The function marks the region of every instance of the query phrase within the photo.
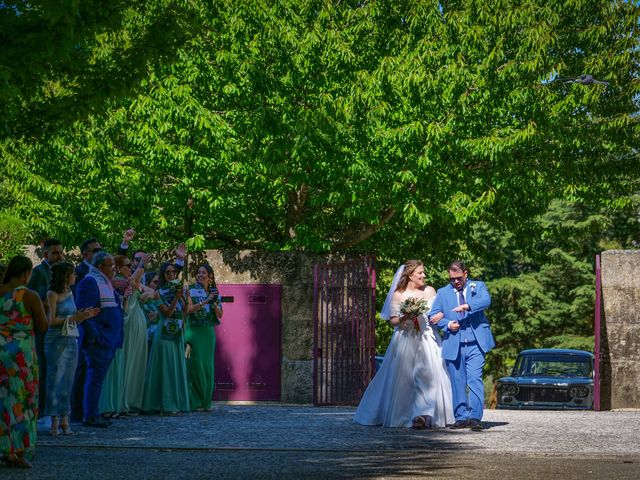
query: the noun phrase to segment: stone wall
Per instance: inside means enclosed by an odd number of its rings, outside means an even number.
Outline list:
[[[640,250],[632,251],[622,251],[612,250],[601,253],[601,269],[602,291],[604,317],[602,321],[601,361],[602,381],[602,409],[640,408],[640,307]]]

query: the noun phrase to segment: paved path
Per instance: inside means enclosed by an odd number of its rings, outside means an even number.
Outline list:
[[[58,479],[83,478],[109,479],[176,478],[425,478],[494,478],[506,475],[510,478],[629,478],[640,479],[640,412],[535,412],[488,410],[485,414],[485,432],[447,430],[421,431],[358,426],[352,423],[353,407],[324,408],[274,405],[246,406],[217,404],[213,413],[195,413],[177,417],[142,416],[118,420],[107,430],[89,429],[75,424],[76,436],[51,437],[44,432],[39,436],[34,469],[28,473],[0,469],[0,478]]]

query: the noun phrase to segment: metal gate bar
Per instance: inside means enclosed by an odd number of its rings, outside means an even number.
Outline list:
[[[362,394],[375,372],[375,257],[369,256],[338,264],[314,265],[314,347],[313,402],[317,405],[352,405],[358,403]]]

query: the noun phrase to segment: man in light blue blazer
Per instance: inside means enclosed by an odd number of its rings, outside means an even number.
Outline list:
[[[444,332],[442,355],[446,362],[452,384],[454,413],[456,421],[450,428],[469,428],[475,431],[483,430],[481,420],[483,415],[484,387],[482,376],[486,355],[495,345],[488,320],[483,311],[491,305],[491,297],[483,282],[468,279],[469,270],[462,261],[453,261],[449,267],[450,284],[439,289],[429,314],[431,323],[435,324]]]

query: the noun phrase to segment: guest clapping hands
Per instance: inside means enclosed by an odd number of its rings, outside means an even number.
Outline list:
[[[45,336],[45,352],[47,364],[45,416],[51,416],[51,435],[58,436],[60,427],[64,434],[71,434],[69,423],[69,414],[71,409],[70,400],[78,358],[78,347],[77,342],[78,332],[76,326],[99,313],[99,308],[88,308],[77,310],[71,290],[71,286],[75,283],[75,276],[74,267],[71,263],[63,262],[55,264],[50,268],[52,274],[50,288],[47,294],[49,328]]]

